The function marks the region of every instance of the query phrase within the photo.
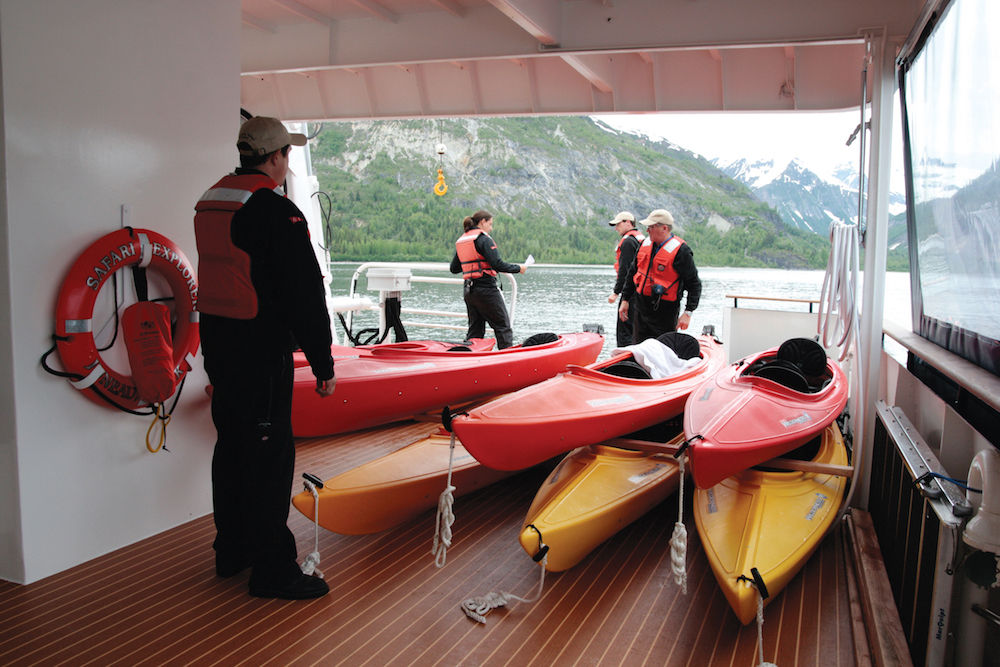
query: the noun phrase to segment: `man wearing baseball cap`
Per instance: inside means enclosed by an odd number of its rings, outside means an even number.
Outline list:
[[[255,117],[242,124],[236,143],[241,166],[211,187],[197,203],[194,221],[198,254],[200,333],[205,368],[212,386],[211,408],[217,436],[212,465],[216,574],[230,578],[250,567],[249,592],[256,597],[295,599],[317,598],[330,591],[321,577],[303,573],[297,562],[295,539],[287,525],[295,456],[291,425],[292,381],[292,352],[297,343],[304,352],[317,381],[316,392],[325,397],[333,393],[335,382],[331,349],[332,337],[323,278],[310,242],[305,216],[283,193],[291,146],[306,145],[305,135],[290,133],[276,118]]]
[[[648,237],[640,246],[629,273],[632,279],[626,281],[619,310],[619,320],[625,320],[630,315],[630,300],[634,296],[634,344],[649,338],[657,338],[664,333],[688,328],[692,313],[698,306],[702,287],[690,247],[680,238],[673,234],[674,218],[666,209],[655,209],[639,223],[647,228]],[[687,294],[685,306],[681,313],[681,296]]]
[[[615,251],[615,260],[614,267],[616,274],[616,280],[613,290],[613,294],[608,296],[608,303],[614,304],[618,300],[628,277],[628,270],[632,266],[637,252],[645,237],[635,228],[635,217],[631,212],[621,211],[608,223],[620,236]],[[624,347],[632,344],[633,328],[634,324],[631,311],[625,320],[618,318],[616,330],[617,347]]]

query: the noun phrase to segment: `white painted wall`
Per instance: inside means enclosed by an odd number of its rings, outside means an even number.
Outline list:
[[[4,160],[0,173],[5,207],[0,204],[0,304],[7,316],[0,325],[0,542],[0,578],[28,583],[212,511],[209,472],[214,439],[200,356],[168,429],[167,452],[148,454],[144,441],[149,420],[97,406],[39,367],[39,355],[50,346],[56,296],[65,271],[84,247],[120,225],[120,206],[131,206],[133,226],[151,228],[169,237],[196,263],[192,220],[194,200],[236,162],[235,141],[239,120],[240,0],[0,0],[0,65],[2,69],[0,140]]]

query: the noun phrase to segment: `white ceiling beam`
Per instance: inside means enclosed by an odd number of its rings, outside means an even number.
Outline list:
[[[277,28],[274,24],[264,20],[245,11],[242,11],[242,22],[251,27],[255,28],[264,32],[275,33],[277,32]]]
[[[492,5],[543,45],[548,46],[558,45],[560,41],[560,28],[559,0],[488,0]]]
[[[388,9],[374,0],[351,0],[354,4],[368,12],[374,16],[387,22],[394,23],[398,22],[398,16]]]
[[[582,76],[589,81],[594,88],[603,93],[612,93],[613,87],[610,81],[610,71],[603,73],[598,72],[598,61],[593,58],[587,58],[576,56],[566,55],[561,57],[565,62]],[[610,67],[602,69],[610,69]]]
[[[276,4],[290,11],[295,14],[321,25],[328,26],[333,22],[333,18],[311,8],[295,0],[271,0]]]

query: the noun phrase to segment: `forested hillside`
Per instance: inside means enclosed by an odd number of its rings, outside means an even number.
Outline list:
[[[754,198],[747,187],[727,176],[710,163],[677,146],[620,133],[584,117],[519,118],[386,121],[327,124],[311,142],[312,157],[328,219],[326,241],[333,259],[449,261],[464,217],[483,207],[496,215],[494,235],[507,261],[522,261],[529,254],[544,263],[609,263],[616,236],[606,223],[620,210],[630,210],[641,218],[654,208],[671,209],[677,222],[677,233],[690,243],[701,266],[755,266],[823,269],[827,259],[827,238],[788,228],[773,209]],[[440,198],[433,193],[439,166],[444,172],[449,191]],[[442,156],[436,150],[438,143],[447,147]]]

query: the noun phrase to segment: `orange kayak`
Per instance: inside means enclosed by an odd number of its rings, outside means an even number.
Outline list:
[[[595,332],[561,334],[552,342],[487,351],[424,351],[376,346],[360,356],[336,360],[336,386],[334,394],[324,398],[315,393],[315,380],[308,366],[296,367],[293,390],[292,425],[295,437],[315,437],[351,431],[391,422],[453,404],[512,391],[552,377],[571,364],[587,364],[596,359],[603,345],[603,337]]]
[[[722,346],[711,336],[698,336],[701,360],[685,370],[661,379],[621,376],[614,374],[636,366],[630,353],[624,352],[588,367],[572,366],[554,378],[498,398],[453,419],[452,427],[469,452],[485,465],[500,470],[517,470],[529,467],[578,447],[625,435],[663,422],[680,414],[692,390],[725,364]]]
[[[698,488],[709,488],[730,476],[801,446],[818,435],[843,411],[847,400],[848,382],[840,366],[826,355],[818,344],[806,339],[792,339],[781,346],[751,355],[722,369],[691,392],[684,410],[684,432],[690,443],[688,451],[692,477]],[[807,360],[795,361],[795,346],[807,350]]]
[[[370,534],[391,528],[437,506],[439,496],[446,486],[450,449],[450,434],[442,429],[397,451],[357,467],[327,480],[319,491],[319,525],[333,532],[352,535]],[[453,459],[452,485],[456,487],[453,496],[458,497],[488,485],[512,474],[486,469],[466,452],[460,443],[456,443]],[[307,489],[293,497],[292,505],[310,519],[314,519],[315,499]]]

